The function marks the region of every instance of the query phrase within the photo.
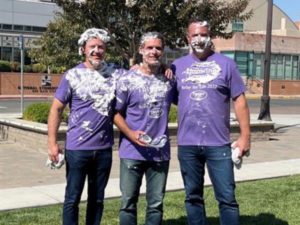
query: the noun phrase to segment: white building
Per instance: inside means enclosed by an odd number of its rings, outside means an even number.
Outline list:
[[[39,37],[44,30],[45,32],[48,22],[54,18],[55,12],[59,10],[59,8],[56,4],[49,0],[40,1],[36,0],[0,0],[0,60],[16,61],[20,61],[20,53],[18,39],[21,33],[24,37],[24,41],[25,49],[31,48],[33,45],[33,40]]]

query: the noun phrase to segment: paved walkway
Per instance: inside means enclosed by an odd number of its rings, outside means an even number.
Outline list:
[[[47,157],[46,152],[39,152],[32,149],[25,148],[16,143],[4,141],[0,141],[0,210],[7,210],[25,207],[29,207],[61,203],[63,202],[64,190],[65,187],[64,168],[60,170],[51,170],[44,165]],[[241,169],[235,171],[236,181],[242,181],[253,180],[284,176],[296,174],[300,174],[300,140],[299,136],[300,128],[300,115],[273,115],[272,118],[279,130],[271,136],[271,140],[252,143],[251,152],[251,156],[244,159],[244,163]],[[180,175],[178,162],[176,157],[177,149],[173,148],[169,174],[167,186],[167,190],[179,190],[183,188],[182,180]],[[106,189],[106,197],[108,198],[120,196],[119,185],[119,161],[117,152],[114,152],[114,159],[111,174],[111,178]],[[210,180],[206,176],[205,184],[210,186]],[[86,190],[83,195],[82,200],[86,200]],[[252,115],[252,118],[257,118],[257,115]],[[141,192],[146,190],[144,185]]]

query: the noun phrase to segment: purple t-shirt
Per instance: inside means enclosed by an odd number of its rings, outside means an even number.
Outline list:
[[[116,106],[116,110],[120,112],[124,117],[128,126],[133,130],[140,130],[146,132],[152,139],[160,137],[163,135],[168,135],[168,131],[167,127],[168,123],[168,115],[173,98],[174,86],[174,81],[167,80],[164,75],[145,75],[138,71],[129,71],[128,73],[120,78],[117,83]],[[120,158],[154,161],[165,161],[170,159],[170,145],[168,140],[165,145],[165,146],[161,148],[145,147],[137,145],[131,142],[125,135],[121,135],[120,140],[119,152]]]
[[[174,69],[176,76],[178,96],[178,145],[185,146],[189,145],[204,146],[221,146],[230,143],[230,99],[237,97],[245,91],[245,87],[235,62],[229,58],[218,53],[214,53],[204,61],[200,61],[195,55],[191,54],[180,58],[174,61],[172,67]]]
[[[71,150],[98,150],[108,148],[113,145],[113,125],[112,116],[113,118],[112,106],[115,96],[116,79],[118,78],[121,72],[108,65],[105,63],[100,71],[93,70],[85,67],[85,65],[81,64],[69,70],[64,74],[54,97],[64,104],[69,104],[70,108],[70,113],[68,121],[68,129],[66,139],[66,149]]]

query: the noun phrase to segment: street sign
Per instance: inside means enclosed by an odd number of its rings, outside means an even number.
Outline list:
[[[24,48],[24,38],[22,34],[20,36],[19,34],[18,41],[19,45],[19,49],[23,50]]]

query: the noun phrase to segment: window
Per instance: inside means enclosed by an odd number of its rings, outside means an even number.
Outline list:
[[[284,59],[283,55],[278,55],[277,58],[277,79],[284,79]]]
[[[30,26],[24,26],[24,31],[32,31],[32,27]]]
[[[32,27],[32,31],[37,32],[42,32],[46,31],[46,28],[44,27]]]
[[[276,79],[277,77],[277,56],[273,54],[271,56],[271,60],[270,65],[271,63],[270,68],[270,78],[272,79]]]
[[[239,70],[242,75],[246,75],[248,71],[248,52],[236,52],[235,56],[235,60],[238,66]]]
[[[299,68],[299,56],[292,56],[292,70],[293,78],[294,80],[299,79],[300,79]]]
[[[292,59],[291,55],[286,55],[285,58],[284,63],[285,61],[285,79],[288,80],[292,80],[292,66],[291,57]]]
[[[243,32],[244,30],[243,21],[238,20],[234,20],[232,23],[232,32]]]
[[[12,48],[8,47],[3,47],[2,50],[2,60],[11,61],[12,59]]]
[[[248,71],[247,75],[251,77],[253,77],[254,73],[254,68],[253,70],[254,64],[253,66],[254,57],[254,53],[252,52],[248,52]]]
[[[254,73],[256,76],[256,78],[261,79],[263,78],[262,69],[262,54],[260,53],[254,53],[253,67]]]
[[[17,31],[23,31],[23,26],[21,25],[14,25],[13,29]]]
[[[2,24],[2,29],[5,30],[12,30],[12,25],[6,24]]]

